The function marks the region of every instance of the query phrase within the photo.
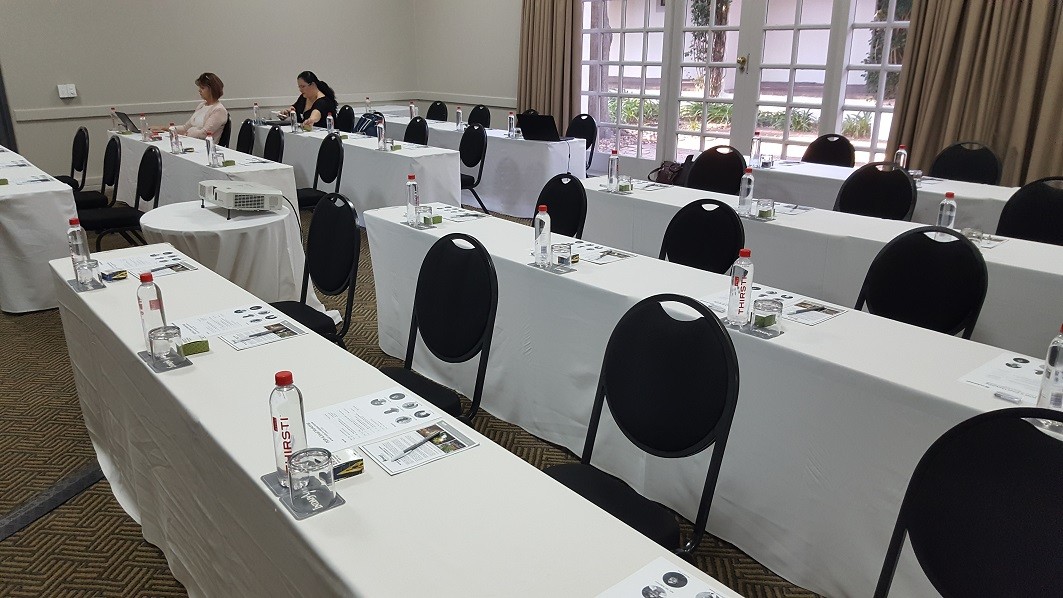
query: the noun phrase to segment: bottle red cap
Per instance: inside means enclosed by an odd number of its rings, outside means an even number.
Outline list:
[[[408,174],[408,180],[415,180],[415,175],[411,173],[412,174]]]
[[[954,192],[946,192],[944,196],[948,199],[954,199],[955,195]]]
[[[144,117],[145,115],[145,113],[140,113],[140,117]]]
[[[754,136],[758,136],[760,135],[760,131],[755,131]]]
[[[743,258],[747,258],[751,256],[751,250],[747,248],[742,248],[741,250],[740,248],[739,256]]]
[[[153,274],[150,272],[144,272],[140,274],[140,282],[142,283],[153,282]]]
[[[611,151],[611,155],[617,155],[618,151],[616,149],[612,149]]]
[[[510,110],[509,115],[514,115],[514,113],[515,112],[511,111]]]
[[[547,210],[547,206],[545,205],[539,205],[538,208],[538,212],[546,212]]]
[[[1062,335],[1063,333],[1063,325],[1061,325],[1060,332]]]
[[[275,377],[275,382],[277,386],[287,386],[293,384],[293,376],[291,371],[284,370],[276,372]]]
[[[906,149],[906,146],[902,144],[898,146],[898,149]]]
[[[328,116],[332,116],[334,115],[330,112],[329,111]]]
[[[750,166],[745,169],[745,173],[750,174],[754,171],[753,170]]]
[[[79,218],[74,217],[76,218],[70,218],[68,222],[69,222],[70,227],[71,226],[79,225]]]

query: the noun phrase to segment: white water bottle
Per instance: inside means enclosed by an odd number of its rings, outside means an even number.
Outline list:
[[[406,195],[407,199],[406,210],[406,221],[408,225],[413,226],[417,225],[417,213],[420,205],[418,187],[414,174],[410,173],[406,185]]]
[[[761,139],[759,131],[755,131],[752,141],[750,156],[750,166],[756,168],[760,168],[762,164],[761,149]]]
[[[516,118],[514,112],[510,111],[508,115],[508,125],[507,136],[510,138],[516,138]]]
[[[383,151],[387,151],[388,149],[386,142],[386,130],[385,121],[381,118],[376,118],[376,131],[378,143],[378,150]]]
[[[534,221],[535,261],[537,267],[548,268],[552,261],[551,250],[551,222],[546,205],[539,205]]]
[[[730,272],[730,286],[727,315],[728,325],[735,327],[746,327],[750,321],[752,296],[753,264],[751,260],[751,250],[744,248],[739,251],[739,258],[732,266]]]
[[[252,110],[253,114],[252,122],[255,126],[263,124],[260,117],[260,111],[258,102],[254,102]]]
[[[939,205],[939,213],[937,217],[937,226],[949,228],[954,228],[957,212],[957,205],[955,201],[953,192],[946,192],[944,198]]]
[[[326,129],[328,134],[334,133],[334,118],[331,112],[326,116]]]
[[[1052,341],[1049,346],[1044,366],[1044,372],[1039,394],[1037,405],[1039,407],[1057,410],[1063,410],[1063,327],[1061,327],[1060,332]],[[1062,426],[1056,422],[1044,420],[1040,420],[1044,426],[1052,430],[1061,431]]]
[[[178,134],[176,130],[175,123],[171,122],[168,127],[168,131],[172,154],[177,154],[182,152],[179,143]]]
[[[125,128],[117,116],[116,111],[116,107],[111,106],[110,109],[110,115],[112,122],[112,131],[120,131]]]
[[[907,170],[908,160],[908,152],[905,145],[899,145],[894,157],[894,162],[897,166],[903,170]]]
[[[205,138],[205,147],[208,160],[208,165],[214,166],[215,161],[214,156],[215,146],[213,136],[211,131],[207,131]]]
[[[68,222],[69,226],[67,233],[68,242],[72,263],[75,270],[78,264],[90,259],[90,252],[86,233],[80,225],[79,218],[70,218]]]
[[[752,168],[747,167],[741,179],[737,213],[741,216],[748,216],[755,215],[752,211],[754,187],[754,178],[752,172]]]
[[[461,131],[463,123],[463,116],[461,107],[457,106],[455,111],[456,123],[456,129]]]
[[[614,193],[619,191],[619,157],[616,149],[612,149],[608,160],[607,173],[607,190]]]
[[[148,333],[152,330],[166,325],[166,321],[161,291],[153,281],[153,276],[151,272],[144,272],[140,274],[141,284],[137,291],[137,299],[142,321],[142,326],[146,351],[151,351]]]
[[[275,374],[275,387],[269,399],[272,424],[275,458],[278,476],[280,484],[285,487],[289,487],[288,461],[292,454],[307,448],[303,400],[300,390],[293,383],[292,372],[284,370]]]
[[[141,129],[142,141],[151,141],[151,132],[147,124],[147,120],[145,114],[141,113],[139,117],[139,128]]]
[[[291,125],[291,133],[297,133],[299,128],[298,114],[296,110],[292,110],[290,113]]]
[[[365,99],[364,111],[366,114],[373,113],[371,101],[369,96],[366,96]]]
[[[418,111],[417,107],[412,100],[409,104],[409,118],[412,119],[418,117]]]

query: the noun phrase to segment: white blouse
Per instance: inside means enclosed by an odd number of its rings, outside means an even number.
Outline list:
[[[219,101],[209,106],[205,102],[201,102],[186,123],[176,127],[178,133],[201,139],[205,138],[209,131],[217,141],[220,136],[228,118],[227,110]]]

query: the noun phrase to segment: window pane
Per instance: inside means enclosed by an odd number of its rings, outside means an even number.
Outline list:
[[[583,65],[581,68],[581,91],[589,91],[590,83],[590,71],[591,67],[587,65]]]
[[[803,0],[801,8],[801,18],[800,22],[803,24],[829,24],[831,20],[833,8],[833,0]]]
[[[878,10],[878,5],[881,0],[855,0],[854,22],[864,23],[874,21],[876,13]]]
[[[648,158],[656,158],[657,132],[655,131],[643,131],[641,134],[641,141],[639,149],[639,157]]]
[[[682,162],[689,155],[697,156],[704,148],[703,138],[699,136],[689,135],[677,135],[677,161]]]
[[[602,89],[605,91],[615,93],[618,91],[618,85],[620,73],[620,67],[617,65],[609,65],[602,68]]]
[[[618,154],[622,156],[633,157],[637,157],[638,143],[638,132],[636,131],[621,129],[619,132],[619,139]]]
[[[843,116],[841,130],[841,134],[848,138],[855,144],[859,142],[866,146],[871,137],[874,120],[874,114],[870,111],[850,111],[848,110],[843,112]]]
[[[626,15],[624,27],[628,29],[643,28],[646,26],[646,12],[647,4],[653,2],[653,0],[628,0],[626,3]]]
[[[797,63],[801,64],[818,65],[826,65],[827,59],[827,53],[830,35],[830,30],[803,30],[799,32],[799,41]]]
[[[825,75],[825,70],[815,69],[800,69],[795,71],[794,77],[793,98],[794,103],[806,105],[821,105],[823,96],[823,86]]]
[[[632,62],[641,62],[643,59],[643,39],[644,35],[641,33],[624,33],[624,60]]]
[[[730,2],[718,0],[687,0],[686,27],[727,26],[738,26],[738,17],[741,11],[741,3],[737,0]]]
[[[597,145],[597,152],[609,154],[616,146],[615,140],[616,130],[611,128],[599,126],[599,133]]]
[[[795,0],[768,0],[766,15],[766,25],[791,25],[795,23],[797,14],[796,10],[797,6]]]
[[[661,76],[661,66],[649,66],[644,69],[645,91],[646,95],[655,96],[660,96]]]
[[[734,91],[736,72],[736,68],[710,67],[705,69],[705,75],[706,97],[711,98],[728,98],[733,97]]]
[[[649,127],[654,128],[658,126],[660,114],[659,100],[646,99],[642,101],[642,114],[643,120],[642,125],[645,127]]]
[[[638,66],[623,66],[623,75],[622,90],[627,93],[641,94],[641,88],[642,82],[641,78],[642,72],[642,67]]]
[[[659,64],[663,63],[664,35],[663,32],[654,32],[646,34],[646,42],[647,52],[646,61]]]
[[[820,109],[804,108],[793,108],[790,113],[789,134],[789,139],[809,143],[818,137],[819,125],[819,121],[821,114]]]
[[[704,97],[704,69],[695,67],[682,67],[681,71],[680,94],[683,97]]]
[[[891,35],[891,45],[887,60],[887,64],[901,66],[907,35],[907,29],[893,29]]]
[[[794,30],[768,30],[764,34],[763,64],[791,64],[792,49],[794,34]]]
[[[761,100],[778,101],[787,101],[790,91],[790,85],[791,71],[788,69],[762,69],[761,73],[760,96]]]
[[[852,33],[852,40],[849,57],[849,65],[878,65],[882,63],[882,52],[885,35],[885,30],[880,28],[872,29],[854,29]]]
[[[702,120],[705,110],[705,104],[701,102],[685,102],[680,102],[679,108],[678,129],[682,131],[701,131],[702,125]]]

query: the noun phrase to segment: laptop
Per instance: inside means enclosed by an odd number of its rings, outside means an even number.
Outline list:
[[[137,126],[133,122],[126,113],[118,111],[114,112],[127,129],[129,131],[133,133],[139,133],[141,132]]]
[[[529,140],[533,140],[555,142],[561,141],[553,116],[548,115],[518,114],[517,120],[524,139]]]

